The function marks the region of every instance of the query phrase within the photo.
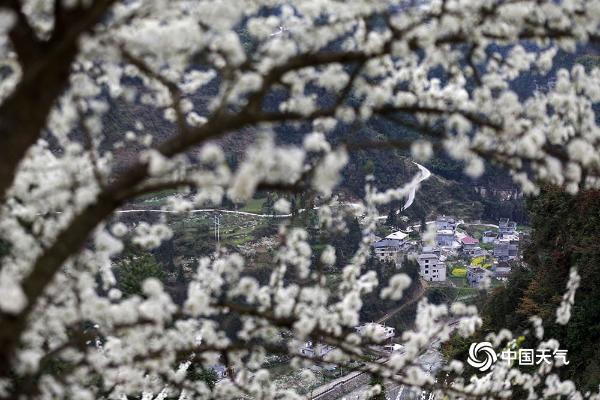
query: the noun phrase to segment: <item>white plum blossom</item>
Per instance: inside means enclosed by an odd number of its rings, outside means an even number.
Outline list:
[[[432,144],[428,141],[424,141],[420,140],[412,143],[411,148],[411,153],[414,158],[419,161],[426,161],[430,159],[433,154]]]
[[[0,4],[0,399],[109,399],[302,398],[293,389],[277,386],[267,364],[275,356],[297,373],[305,391],[316,381],[311,369],[322,361],[385,377],[386,381],[429,392],[437,398],[511,398],[515,388],[530,397],[600,398],[596,393],[581,393],[573,382],[561,379],[556,365],[524,371],[502,362],[487,374],[465,378],[464,360],[450,360],[443,371],[454,373],[441,380],[416,362],[433,345],[446,343],[453,334],[470,337],[483,325],[475,307],[458,302],[438,305],[419,300],[415,324],[397,335],[404,349],[382,362],[370,344],[383,340],[383,332],[374,326],[362,337],[355,333],[366,294],[389,301],[405,301],[412,280],[403,272],[382,283],[368,267],[380,209],[418,189],[421,175],[395,187],[376,188],[374,176],[365,177],[365,199],[351,198],[339,186],[344,177],[361,180],[346,168],[356,153],[371,146],[427,162],[442,153],[463,164],[467,176],[480,179],[489,163],[505,169],[525,194],[536,194],[546,182],[571,192],[600,188],[600,130],[597,114],[600,98],[600,67],[557,63],[564,53],[587,52],[599,40],[600,0],[436,0],[417,2],[394,0],[326,0],[282,1],[196,0],[104,1],[12,0]],[[182,236],[187,220],[210,214],[216,244],[194,243],[193,255],[175,256],[178,268],[166,270],[167,284],[154,277],[140,278],[141,294],[127,294],[116,266],[130,257],[130,247],[159,256]],[[227,218],[245,219],[250,213],[238,209],[263,192],[276,199],[273,215],[252,215],[265,224],[279,226],[261,238],[269,267],[258,272],[250,252],[223,245],[220,237],[243,236],[227,225]],[[341,267],[333,242],[319,242],[348,233],[348,216],[360,222],[358,247]],[[558,324],[568,324],[581,278],[573,268],[555,319]],[[502,330],[486,336],[497,352],[516,343],[518,333]],[[310,358],[297,351],[308,340],[334,349],[324,359]],[[230,374],[213,386],[196,377],[198,372],[221,367]],[[543,340],[542,321],[534,317],[529,338]],[[424,243],[434,243],[435,223],[420,234]],[[518,84],[534,80],[544,82],[523,93]],[[549,337],[538,348],[559,349],[559,343]],[[384,120],[391,132],[374,131]],[[376,385],[367,394],[381,393]]]
[[[576,268],[572,268],[569,275],[569,279],[567,285],[567,291],[563,296],[560,307],[556,310],[556,321],[558,324],[565,325],[568,323],[571,316],[571,308],[575,301],[575,295],[580,283],[581,278],[577,272]]]
[[[291,210],[291,205],[289,201],[283,198],[281,198],[276,201],[273,206],[275,210],[276,211],[281,214],[289,214]]]
[[[399,300],[402,296],[402,292],[410,286],[411,280],[406,274],[395,274],[389,281],[389,286],[385,288],[381,291],[381,298],[389,298],[393,300]]]

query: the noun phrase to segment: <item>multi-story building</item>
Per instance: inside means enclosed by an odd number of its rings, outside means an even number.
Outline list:
[[[315,344],[310,340],[305,342],[303,346],[299,350],[300,354],[311,358],[316,357],[321,358],[333,350],[335,350],[333,346],[317,343]]]
[[[454,231],[449,229],[445,230],[438,230],[436,233],[436,242],[438,246],[446,247],[450,247],[453,245],[454,239]]]
[[[444,263],[440,261],[439,256],[435,254],[428,253],[424,253],[417,256],[417,261],[420,267],[420,274],[422,278],[428,281],[446,281],[446,267]]]
[[[436,229],[439,230],[450,230],[454,231],[456,227],[456,219],[452,217],[449,217],[444,215],[439,217],[436,220]]]
[[[400,242],[399,244],[398,241],[387,239],[383,239],[373,244],[374,250],[377,258],[382,261],[397,261],[401,248]]]
[[[519,237],[512,235],[508,235],[504,237],[495,241],[494,244],[494,250],[493,255],[500,261],[506,261],[514,259],[518,257],[519,253]]]
[[[500,237],[504,237],[506,235],[514,235],[516,232],[517,226],[516,222],[512,221],[511,221],[507,218],[502,218],[499,222],[499,227]]]
[[[438,256],[438,257],[441,256],[441,251],[439,247],[435,246],[423,246],[422,249],[421,253],[424,254],[434,254]]]
[[[401,251],[406,244],[406,239],[408,236],[408,234],[399,231],[393,233],[378,241],[373,244],[375,255],[379,260],[384,261],[389,261],[398,262]]]
[[[463,254],[472,257],[476,257],[484,254],[483,250],[479,246],[479,241],[472,237],[467,235],[460,239],[461,247]]]

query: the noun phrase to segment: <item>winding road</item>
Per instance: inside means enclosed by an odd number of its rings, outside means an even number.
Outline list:
[[[250,216],[264,218],[288,218],[292,216],[292,214],[263,214],[248,212],[231,210],[221,209],[195,209],[184,211],[167,210],[157,209],[128,209],[116,211],[118,213],[139,213],[143,212],[160,213],[180,214],[181,213],[199,213],[216,212]]]
[[[241,211],[222,209],[194,209],[185,211],[181,211],[157,209],[123,209],[116,212],[121,214],[134,213],[141,213],[145,212],[156,213],[174,214],[187,213],[200,213],[217,212],[227,214],[233,214],[249,216],[261,218],[288,218],[292,216],[292,214],[264,214]],[[431,176],[431,172],[425,167],[420,164],[413,162],[419,169],[420,176],[413,186],[402,209],[395,212],[398,214],[404,210],[408,209],[413,203],[420,183],[427,179]],[[349,206],[355,205],[355,203],[342,203],[342,205]],[[379,219],[385,219],[387,216],[380,216]],[[303,212],[305,210],[300,208],[299,212]],[[314,209],[318,209],[320,207],[314,207]]]
[[[413,162],[420,170],[420,176],[409,195],[403,207],[402,206],[402,211],[407,209],[413,204],[419,184],[425,180],[429,179],[432,173],[425,167],[419,163]],[[399,210],[396,212],[398,213],[401,211]]]

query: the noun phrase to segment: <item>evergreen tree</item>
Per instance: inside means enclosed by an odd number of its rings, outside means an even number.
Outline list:
[[[530,328],[529,317],[536,316],[542,318],[546,337],[555,337],[568,352],[569,364],[561,368],[561,379],[572,379],[579,385],[592,389],[597,388],[600,383],[600,305],[597,294],[600,290],[600,247],[597,242],[600,235],[600,191],[586,191],[573,196],[554,188],[546,188],[538,197],[528,202],[529,217],[533,228],[530,246],[525,247],[524,256],[527,266],[514,268],[506,286],[495,289],[488,297],[483,308],[483,333],[507,328],[515,332],[524,331]],[[576,294],[569,324],[565,326],[556,323],[556,312],[565,289],[571,267],[576,268],[582,279]],[[528,334],[522,347],[530,347],[536,345]]]
[[[199,380],[205,382],[208,387],[212,390],[215,386],[218,380],[218,376],[216,372],[212,369],[201,368],[197,368],[190,371],[189,373],[192,380]]]
[[[385,224],[388,226],[392,227],[396,227],[398,222],[396,211],[392,208],[390,208],[390,210],[387,216]]]
[[[122,261],[117,269],[118,283],[119,287],[124,294],[128,296],[142,294],[142,284],[146,278],[155,278],[164,281],[165,275],[163,268],[149,252],[138,256],[133,256]]]
[[[423,213],[423,215],[421,215],[420,224],[420,228],[421,232],[425,232],[427,229],[426,217]]]

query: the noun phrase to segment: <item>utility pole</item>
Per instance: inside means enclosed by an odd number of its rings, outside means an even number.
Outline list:
[[[220,247],[220,215],[218,214],[214,214],[213,222],[214,228],[214,237],[216,245],[216,250],[218,251]]]

